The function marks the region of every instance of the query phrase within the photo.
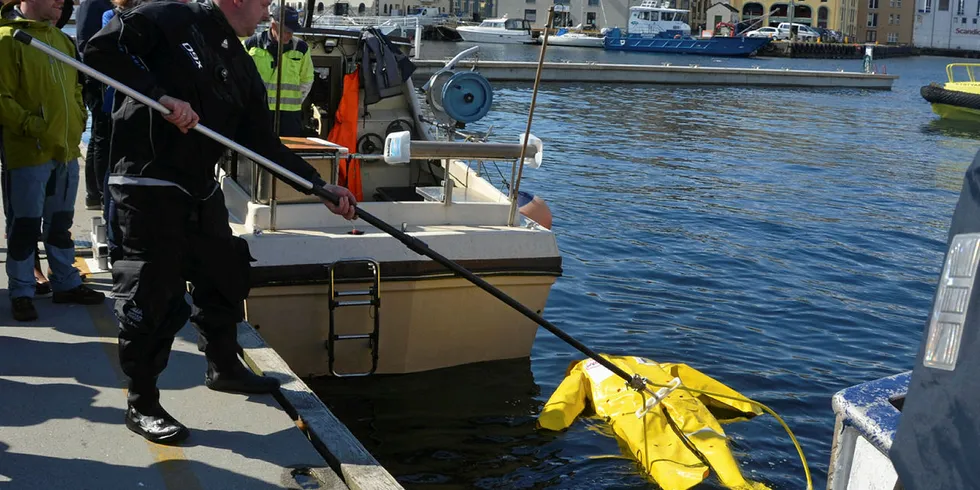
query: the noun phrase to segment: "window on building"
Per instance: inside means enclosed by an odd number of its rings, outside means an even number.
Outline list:
[[[980,1],[978,1],[977,6],[977,11],[976,16],[980,17]],[[974,23],[976,23],[976,19],[974,19]]]
[[[525,0],[525,3],[528,4],[533,4],[537,1],[535,0]]]
[[[877,0],[869,0],[869,9],[877,9],[879,4],[879,1]]]
[[[894,23],[894,14],[889,14],[889,18],[888,23],[889,25],[893,25]]]
[[[867,17],[867,27],[877,27],[878,21],[878,14],[876,13],[869,13]]]
[[[870,30],[866,32],[866,42],[875,42],[876,40],[876,31]]]
[[[900,14],[895,14],[895,25],[900,25]]]
[[[600,4],[599,0],[588,0],[588,6],[599,6]]]
[[[957,0],[957,11],[956,15],[961,15],[959,16],[965,15],[965,0]]]
[[[924,6],[923,10],[926,14],[927,13],[931,12],[932,2],[932,0],[925,0],[924,2]]]
[[[536,16],[537,10],[535,9],[525,9],[524,14],[524,19],[525,19],[532,23],[536,22]]]
[[[895,7],[897,8],[901,8],[902,6],[902,0],[895,0]]]
[[[887,36],[888,43],[893,44],[899,43],[898,42],[898,33],[892,32],[888,34],[888,38]]]
[[[938,3],[938,11],[949,11],[949,0],[939,0]]]
[[[587,12],[586,15],[586,24],[591,26],[595,26],[597,17],[595,12]]]

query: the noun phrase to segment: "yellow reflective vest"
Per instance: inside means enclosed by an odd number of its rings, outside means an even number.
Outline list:
[[[592,359],[575,362],[571,365],[566,377],[545,405],[538,421],[540,427],[556,431],[566,429],[587,406],[593,407],[595,414],[609,422],[623,449],[665,490],[685,490],[703,481],[712,469],[722,484],[733,489],[768,489],[764,484],[745,480],[732,454],[720,423],[749,419],[762,413],[761,409],[753,404],[732,400],[726,396],[744,398],[732,389],[684,364],[658,363],[645,358],[607,355],[602,355],[629,374],[639,374],[651,382],[666,386],[679,379],[683,386],[719,394],[726,397],[693,394],[682,389],[671,391],[655,408],[644,410],[644,398],[611,371]]]
[[[279,109],[285,112],[299,112],[302,108],[302,104],[311,89],[314,78],[313,64],[308,45],[294,36],[287,45],[283,46],[281,91]],[[260,34],[256,34],[248,38],[244,43],[246,50],[253,59],[267,89],[269,108],[274,111],[276,107],[277,84],[279,65],[276,61],[278,46],[267,30]]]

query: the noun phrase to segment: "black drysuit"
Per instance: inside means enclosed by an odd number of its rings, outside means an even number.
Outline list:
[[[246,241],[232,235],[223,196],[215,180],[215,166],[225,147],[193,130],[184,135],[156,111],[130,98],[116,101],[110,155],[109,191],[116,207],[109,224],[119,255],[114,258],[112,269],[115,313],[120,322],[119,353],[123,371],[130,379],[130,402],[138,408],[159,400],[156,379],[166,366],[174,336],[186,323],[192,311],[185,299],[187,281],[191,282],[193,303],[200,311],[191,319],[202,335],[200,347],[216,366],[237,361],[236,324],[243,320],[243,302],[249,291],[250,255]],[[324,183],[312,166],[283,146],[274,132],[264,85],[254,64],[221,11],[210,3],[151,2],[120,14],[88,42],[83,57],[89,65],[157,101],[164,95],[188,102],[200,117],[200,123],[238,142],[316,184]]]

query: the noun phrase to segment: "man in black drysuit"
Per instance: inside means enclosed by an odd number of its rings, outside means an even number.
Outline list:
[[[111,146],[109,191],[116,210],[110,221],[119,255],[113,258],[112,273],[116,300],[115,313],[120,322],[119,353],[122,370],[130,378],[126,427],[153,442],[176,443],[188,436],[188,430],[160,406],[156,379],[166,366],[175,334],[184,326],[192,311],[185,299],[186,281],[191,281],[193,303],[201,310],[189,319],[201,333],[200,347],[208,359],[206,386],[219,391],[262,393],[278,390],[276,379],[255,375],[240,362],[235,326],[243,319],[243,304],[249,290],[250,255],[246,241],[232,235],[223,196],[214,178],[216,164],[225,147],[191,129],[198,121],[341,197],[338,206],[323,201],[332,212],[353,220],[355,196],[346,188],[325,184],[312,166],[283,146],[274,132],[264,86],[254,63],[237,38],[250,36],[267,13],[270,0],[215,0],[211,3],[152,2],[119,14],[87,43],[84,58],[88,64],[168,107],[172,112],[167,117],[129,97],[116,101]]]

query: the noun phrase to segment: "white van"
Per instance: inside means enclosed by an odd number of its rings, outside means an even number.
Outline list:
[[[796,38],[800,41],[815,41],[820,38],[819,33],[815,30],[804,24],[793,23],[792,27],[796,32]],[[778,25],[777,29],[780,33],[781,38],[790,38],[790,23],[784,22]]]

